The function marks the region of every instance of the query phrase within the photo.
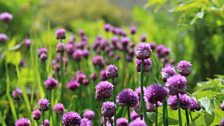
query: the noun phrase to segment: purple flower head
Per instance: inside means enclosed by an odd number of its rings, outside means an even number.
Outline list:
[[[223,112],[224,110],[224,100],[221,105],[221,108]]]
[[[114,35],[111,39],[111,42],[114,47],[117,47],[118,41],[119,43],[119,38],[115,36]]]
[[[25,46],[28,48],[30,48],[31,42],[32,41],[28,38],[25,38],[23,41]]]
[[[144,59],[143,66],[143,71],[146,72],[150,71],[152,67],[152,63],[150,58],[146,59]],[[141,72],[141,68],[142,60],[140,60],[136,59],[136,68],[137,72]]]
[[[141,42],[146,42],[147,38],[146,35],[142,35],[141,38]]]
[[[89,119],[89,120],[93,120],[95,116],[95,115],[94,111],[90,110],[85,110],[84,114],[83,112],[83,117]]]
[[[128,126],[128,120],[125,118],[118,118],[116,121],[116,125],[119,126]]]
[[[224,117],[221,121],[219,126],[224,126]]]
[[[134,120],[128,125],[131,126],[147,126],[147,125],[143,120],[137,119],[135,120]]]
[[[116,112],[115,109],[116,106],[115,106],[114,102],[106,101],[108,102],[104,102],[102,105],[101,111],[103,116],[106,117],[112,117],[115,113]]]
[[[8,41],[8,36],[6,34],[0,33],[0,44],[5,42]]]
[[[38,103],[39,107],[39,110],[42,111],[48,111],[49,109],[49,104],[50,104],[48,100],[46,99],[40,99]]]
[[[133,110],[131,113],[131,115],[130,115],[132,120],[134,120],[140,117],[140,116],[137,112]]]
[[[149,44],[145,43],[140,43],[137,45],[136,52],[136,58],[140,60],[143,60],[149,58],[151,53],[151,49]]]
[[[155,105],[152,103],[146,102],[146,107],[149,112],[155,112],[156,110]]]
[[[74,90],[80,87],[80,83],[76,82],[78,81],[72,80],[71,81],[67,83],[66,87],[70,90]]]
[[[103,57],[98,55],[98,56],[93,57],[92,62],[95,67],[99,66],[97,67],[103,67],[105,63],[105,60],[104,62]]]
[[[78,50],[80,49],[76,50],[73,52],[73,59],[76,61],[80,61],[82,57],[83,53],[82,55],[82,50]]]
[[[89,54],[89,51],[87,50],[83,50],[82,55],[83,53],[83,57],[88,58]]]
[[[90,78],[94,81],[98,80],[97,79],[97,74],[96,73],[92,73],[90,76]]]
[[[59,115],[63,114],[64,110],[64,105],[60,103],[58,103],[54,105],[53,109],[55,113]]]
[[[118,68],[114,65],[110,65],[108,66],[107,66],[106,70],[106,74],[107,78],[114,78],[118,77]]]
[[[62,124],[65,126],[80,126],[81,122],[81,118],[79,114],[75,112],[68,112],[64,114],[62,118]]]
[[[141,88],[142,87],[139,87],[135,89],[135,92],[138,96],[140,101]],[[143,96],[144,94],[144,93],[146,89],[147,88],[143,87]]]
[[[105,24],[104,26],[104,30],[107,32],[109,32],[111,30],[112,26],[109,24]]]
[[[135,26],[131,26],[130,29],[130,34],[134,35],[136,32],[136,27]]]
[[[45,62],[47,59],[48,52],[46,48],[39,48],[38,51],[38,57],[39,57],[41,61]]]
[[[58,43],[56,48],[56,52],[64,52],[65,48],[65,45],[62,43]]]
[[[186,85],[187,81],[185,77],[180,75],[174,75],[167,79],[166,86],[169,90],[169,93],[172,95],[177,95],[179,93],[185,93],[186,91]]]
[[[158,101],[163,102],[164,98],[165,100],[166,98],[168,94],[168,93],[167,89],[159,84],[153,84],[146,88],[144,95],[144,97],[146,101],[154,104],[158,102]]]
[[[160,45],[156,46],[156,47],[155,51],[156,49],[156,53],[159,58],[163,58],[168,55],[169,55],[170,51],[168,47],[167,49],[164,45]]]
[[[12,95],[14,99],[19,100],[20,97],[21,99],[22,95],[22,90],[17,88],[18,89],[16,89],[12,91]]]
[[[186,94],[179,94],[180,103],[180,107],[183,109],[188,109],[190,106],[191,101],[190,97]],[[169,97],[168,100],[168,105],[169,105],[171,109],[176,110],[177,108],[177,96],[175,95],[173,95]]]
[[[156,46],[157,45],[153,42],[151,42],[149,43],[152,50],[155,50]]]
[[[50,126],[50,124],[49,120],[45,119],[44,122],[44,126]]]
[[[69,43],[65,45],[65,49],[66,51],[69,55],[73,54],[74,49],[74,45]]]
[[[61,28],[61,29],[56,30],[55,34],[57,39],[65,39],[66,35],[65,37],[65,29]]]
[[[81,37],[85,36],[85,34],[83,30],[79,30],[79,34]]]
[[[196,111],[194,110],[198,111],[202,108],[201,107],[200,105],[195,98],[190,98],[190,106],[189,107],[191,111]]]
[[[17,120],[15,124],[15,126],[30,126],[30,120],[29,120],[26,118],[21,118]]]
[[[100,71],[100,80],[103,81],[107,80],[108,79],[106,75],[106,70],[104,69]]]
[[[163,68],[162,69],[161,74],[164,81],[166,82],[166,80],[172,76],[176,75],[176,73],[175,69],[171,66],[167,66]]]
[[[117,97],[117,103],[118,101],[119,105],[124,106],[128,106],[135,107],[137,105],[138,101],[138,95],[131,89],[125,89],[119,93]]]
[[[127,46],[130,41],[128,37],[123,37],[122,36],[121,41],[123,48],[127,47]]]
[[[32,116],[34,120],[39,120],[41,117],[41,112],[38,108],[37,110],[35,110],[32,112]]]
[[[13,19],[13,15],[7,12],[4,12],[0,14],[0,20],[7,23]]]
[[[45,85],[46,89],[51,90],[57,87],[58,85],[58,81],[55,79],[51,77],[50,77],[45,81]]]
[[[182,60],[184,61],[180,61],[177,66],[178,70],[179,73],[184,76],[188,76],[191,72],[191,68],[192,64],[190,62],[186,61]]]
[[[96,86],[96,90],[95,95],[96,100],[102,100],[108,98],[110,98],[112,94],[113,89],[113,85],[107,81],[103,81],[99,82]]]
[[[92,126],[92,124],[91,120],[90,120],[86,118],[82,118],[81,121],[81,122],[80,126]]]

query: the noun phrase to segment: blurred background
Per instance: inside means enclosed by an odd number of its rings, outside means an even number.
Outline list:
[[[13,37],[18,44],[23,38],[41,36],[49,29],[57,27],[64,27],[69,31],[76,33],[80,28],[84,29],[89,36],[95,36],[101,33],[104,23],[109,23],[113,25],[128,29],[129,27],[133,25],[137,27],[137,34],[139,35],[146,34],[149,41],[153,41],[157,44],[163,44],[170,48],[171,52],[171,58],[176,61],[182,60],[184,59],[192,62],[193,66],[192,76],[189,77],[189,85],[193,88],[196,82],[206,80],[206,78],[212,78],[218,74],[224,74],[223,65],[224,67],[224,26],[223,20],[224,16],[223,7],[224,0],[155,0],[6,0],[0,0],[0,12],[4,12],[7,11],[13,14],[14,18],[9,26],[10,31],[4,31],[4,29],[0,29],[0,32],[7,33],[11,40]]]

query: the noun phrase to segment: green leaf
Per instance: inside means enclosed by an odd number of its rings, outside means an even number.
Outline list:
[[[20,64],[22,57],[21,53],[16,51],[17,52],[8,51],[6,52],[5,53],[7,63],[11,63],[17,66]]]
[[[208,113],[212,115],[213,111],[213,107],[211,103],[211,101],[208,97],[204,97],[206,98],[203,98],[199,100],[201,104],[205,109]]]

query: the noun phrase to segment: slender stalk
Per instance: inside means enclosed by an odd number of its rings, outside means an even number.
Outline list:
[[[168,116],[167,105],[167,101],[165,99],[163,102],[163,118],[164,126],[168,126]]]
[[[45,115],[44,111],[42,111],[42,123],[44,126],[44,121]]]
[[[128,119],[129,124],[131,122],[130,113],[130,107],[128,105],[127,107]]]
[[[177,100],[178,114],[179,126],[182,126],[182,122],[181,113],[180,103],[179,94],[177,94]]]
[[[185,112],[186,116],[187,126],[191,125],[190,124],[188,111],[186,108]]]
[[[60,99],[63,104],[63,100],[64,98],[63,99],[64,89],[64,69],[63,58],[63,54],[65,53],[61,52],[60,55],[60,74],[61,88],[61,99]]]
[[[116,79],[112,78],[113,90],[113,101],[115,105],[115,109],[114,120],[114,126],[116,126],[116,97],[115,84],[115,80]]]
[[[143,85],[144,73],[143,68],[144,70],[144,64],[143,66],[144,60],[142,60],[141,67],[141,77],[140,86],[141,90],[140,97],[140,101],[141,105],[140,103],[141,116],[141,120],[143,120],[143,117],[145,118],[144,119],[147,123],[147,116],[146,118],[147,115],[146,114],[145,105],[143,97],[143,93],[144,93],[143,89]],[[142,113],[144,115],[144,116],[143,115],[142,117]]]
[[[156,121],[155,126],[158,126],[158,103],[156,101]]]
[[[106,126],[106,117],[104,117],[104,126]]]

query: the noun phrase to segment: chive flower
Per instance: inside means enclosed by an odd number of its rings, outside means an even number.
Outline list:
[[[30,120],[26,118],[21,118],[17,120],[15,124],[15,126],[30,126]]]
[[[46,89],[51,90],[57,87],[58,85],[58,81],[55,79],[51,77],[50,77],[45,81],[45,85]]]
[[[64,113],[64,105],[60,103],[56,103],[58,104],[55,104],[53,108],[54,112],[58,115],[60,115]]]
[[[6,34],[0,33],[0,44],[5,42],[8,41],[8,36]]]
[[[48,111],[49,109],[49,104],[50,104],[48,100],[46,99],[40,99],[38,103],[39,107],[39,110],[44,111]]]
[[[115,105],[114,102],[107,101],[103,103],[101,109],[102,115],[105,117],[110,117],[114,116],[114,115],[116,111]]]
[[[41,117],[41,112],[38,108],[37,110],[35,110],[32,112],[32,116],[34,120],[39,120]]]
[[[136,58],[140,60],[143,60],[149,58],[151,53],[151,49],[149,44],[145,43],[139,43],[136,48]]]
[[[129,125],[130,126],[147,126],[147,125],[144,121],[139,119],[136,119],[132,121]]]
[[[167,79],[166,86],[169,90],[169,93],[172,95],[177,95],[179,93],[186,93],[186,87],[187,89],[186,85],[187,81],[185,77],[180,75],[175,75]]]
[[[138,103],[138,95],[131,89],[124,89],[124,90],[120,92],[117,96],[117,100],[118,104],[122,106],[126,106],[135,107]]]
[[[93,120],[95,116],[95,115],[94,111],[90,110],[85,110],[84,114],[83,112],[83,117],[89,119],[89,120]]]
[[[11,21],[13,19],[13,15],[11,13],[7,12],[4,12],[0,14],[0,20],[7,23]]]
[[[55,34],[57,39],[65,39],[66,38],[65,33],[65,29],[61,28],[61,29],[56,30]]]
[[[180,61],[177,66],[178,70],[179,73],[184,76],[188,76],[191,72],[191,68],[192,64],[190,62],[186,61],[182,60],[184,61]]]
[[[107,65],[106,72],[106,77],[109,78],[114,78],[118,77],[118,68],[114,65],[109,65],[108,67]]]
[[[169,66],[165,66],[164,69],[163,67],[161,72],[162,78],[166,83],[166,80],[172,76],[176,75],[176,71],[175,70],[172,66],[168,65]]]
[[[112,96],[113,88],[113,86],[110,82],[106,81],[102,81],[100,82],[96,85],[96,89],[95,96],[96,100],[101,100],[109,98]]]
[[[65,126],[79,126],[81,123],[81,118],[79,114],[75,112],[68,112],[64,114],[62,118],[62,124]]]
[[[116,125],[119,126],[128,126],[129,124],[128,125],[128,120],[127,119],[122,117],[123,118],[118,118],[116,121]]]

